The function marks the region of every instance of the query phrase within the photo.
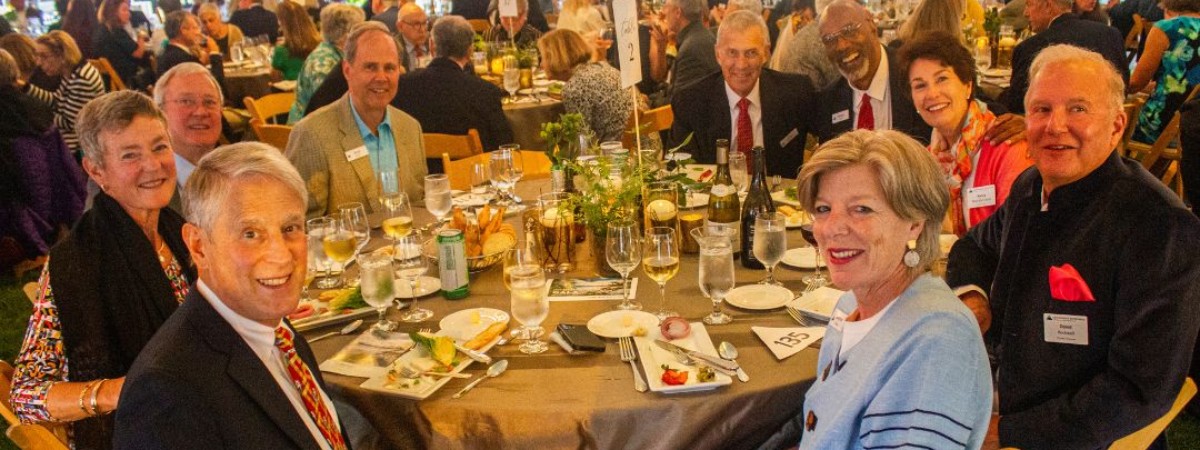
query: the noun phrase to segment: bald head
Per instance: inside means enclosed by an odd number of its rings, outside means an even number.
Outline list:
[[[397,15],[396,30],[401,34],[408,45],[425,45],[428,38],[428,17],[422,8],[415,2],[404,3],[399,10]]]

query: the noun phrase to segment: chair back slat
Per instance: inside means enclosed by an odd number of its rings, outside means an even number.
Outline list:
[[[257,99],[248,96],[243,98],[243,102],[252,119],[258,119],[267,124],[280,124],[275,120],[279,116],[288,113],[295,100],[295,92],[271,93]]]
[[[450,158],[454,160],[466,158],[483,153],[483,147],[477,130],[469,129],[466,135],[459,135],[436,133],[423,133],[422,137],[425,149],[426,158],[438,158],[443,154],[449,154]]]

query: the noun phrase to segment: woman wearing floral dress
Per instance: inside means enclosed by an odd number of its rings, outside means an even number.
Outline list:
[[[1143,90],[1158,73],[1157,83],[1142,109],[1132,139],[1147,144],[1154,142],[1190,93],[1200,81],[1200,8],[1200,0],[1163,0],[1161,4],[1164,10],[1165,19],[1155,23],[1148,34],[1144,51],[1131,77],[1129,89],[1133,92]]]

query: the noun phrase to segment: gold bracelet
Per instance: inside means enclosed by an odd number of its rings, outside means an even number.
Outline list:
[[[85,399],[89,390],[93,388],[94,383],[87,383],[84,387],[80,393],[78,401],[78,406],[85,416],[91,416],[91,415],[86,407]]]
[[[97,402],[97,395],[105,381],[109,381],[106,379],[100,379],[96,384],[95,388],[92,390],[90,398],[90,406],[92,410],[93,415],[101,415]]]

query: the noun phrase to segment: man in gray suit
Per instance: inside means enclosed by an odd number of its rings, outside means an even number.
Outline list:
[[[350,90],[338,100],[312,113],[296,124],[291,134],[286,154],[302,176],[310,194],[307,211],[309,218],[334,213],[339,205],[350,202],[361,202],[369,213],[378,209],[379,187],[377,173],[385,171],[398,172],[400,187],[413,200],[423,199],[423,179],[427,172],[420,125],[413,117],[389,105],[397,91],[397,79],[402,71],[397,45],[385,26],[377,22],[369,21],[355,26],[347,39],[342,69]]]
[[[668,0],[661,9],[666,27],[670,32],[676,34],[677,54],[671,70],[670,81],[670,89],[674,92],[712,73],[720,71],[714,51],[716,40],[714,34],[702,22],[703,17],[707,12],[705,0]],[[653,27],[652,36],[656,39],[666,40],[666,32],[659,27]],[[658,47],[665,50],[665,44]]]

